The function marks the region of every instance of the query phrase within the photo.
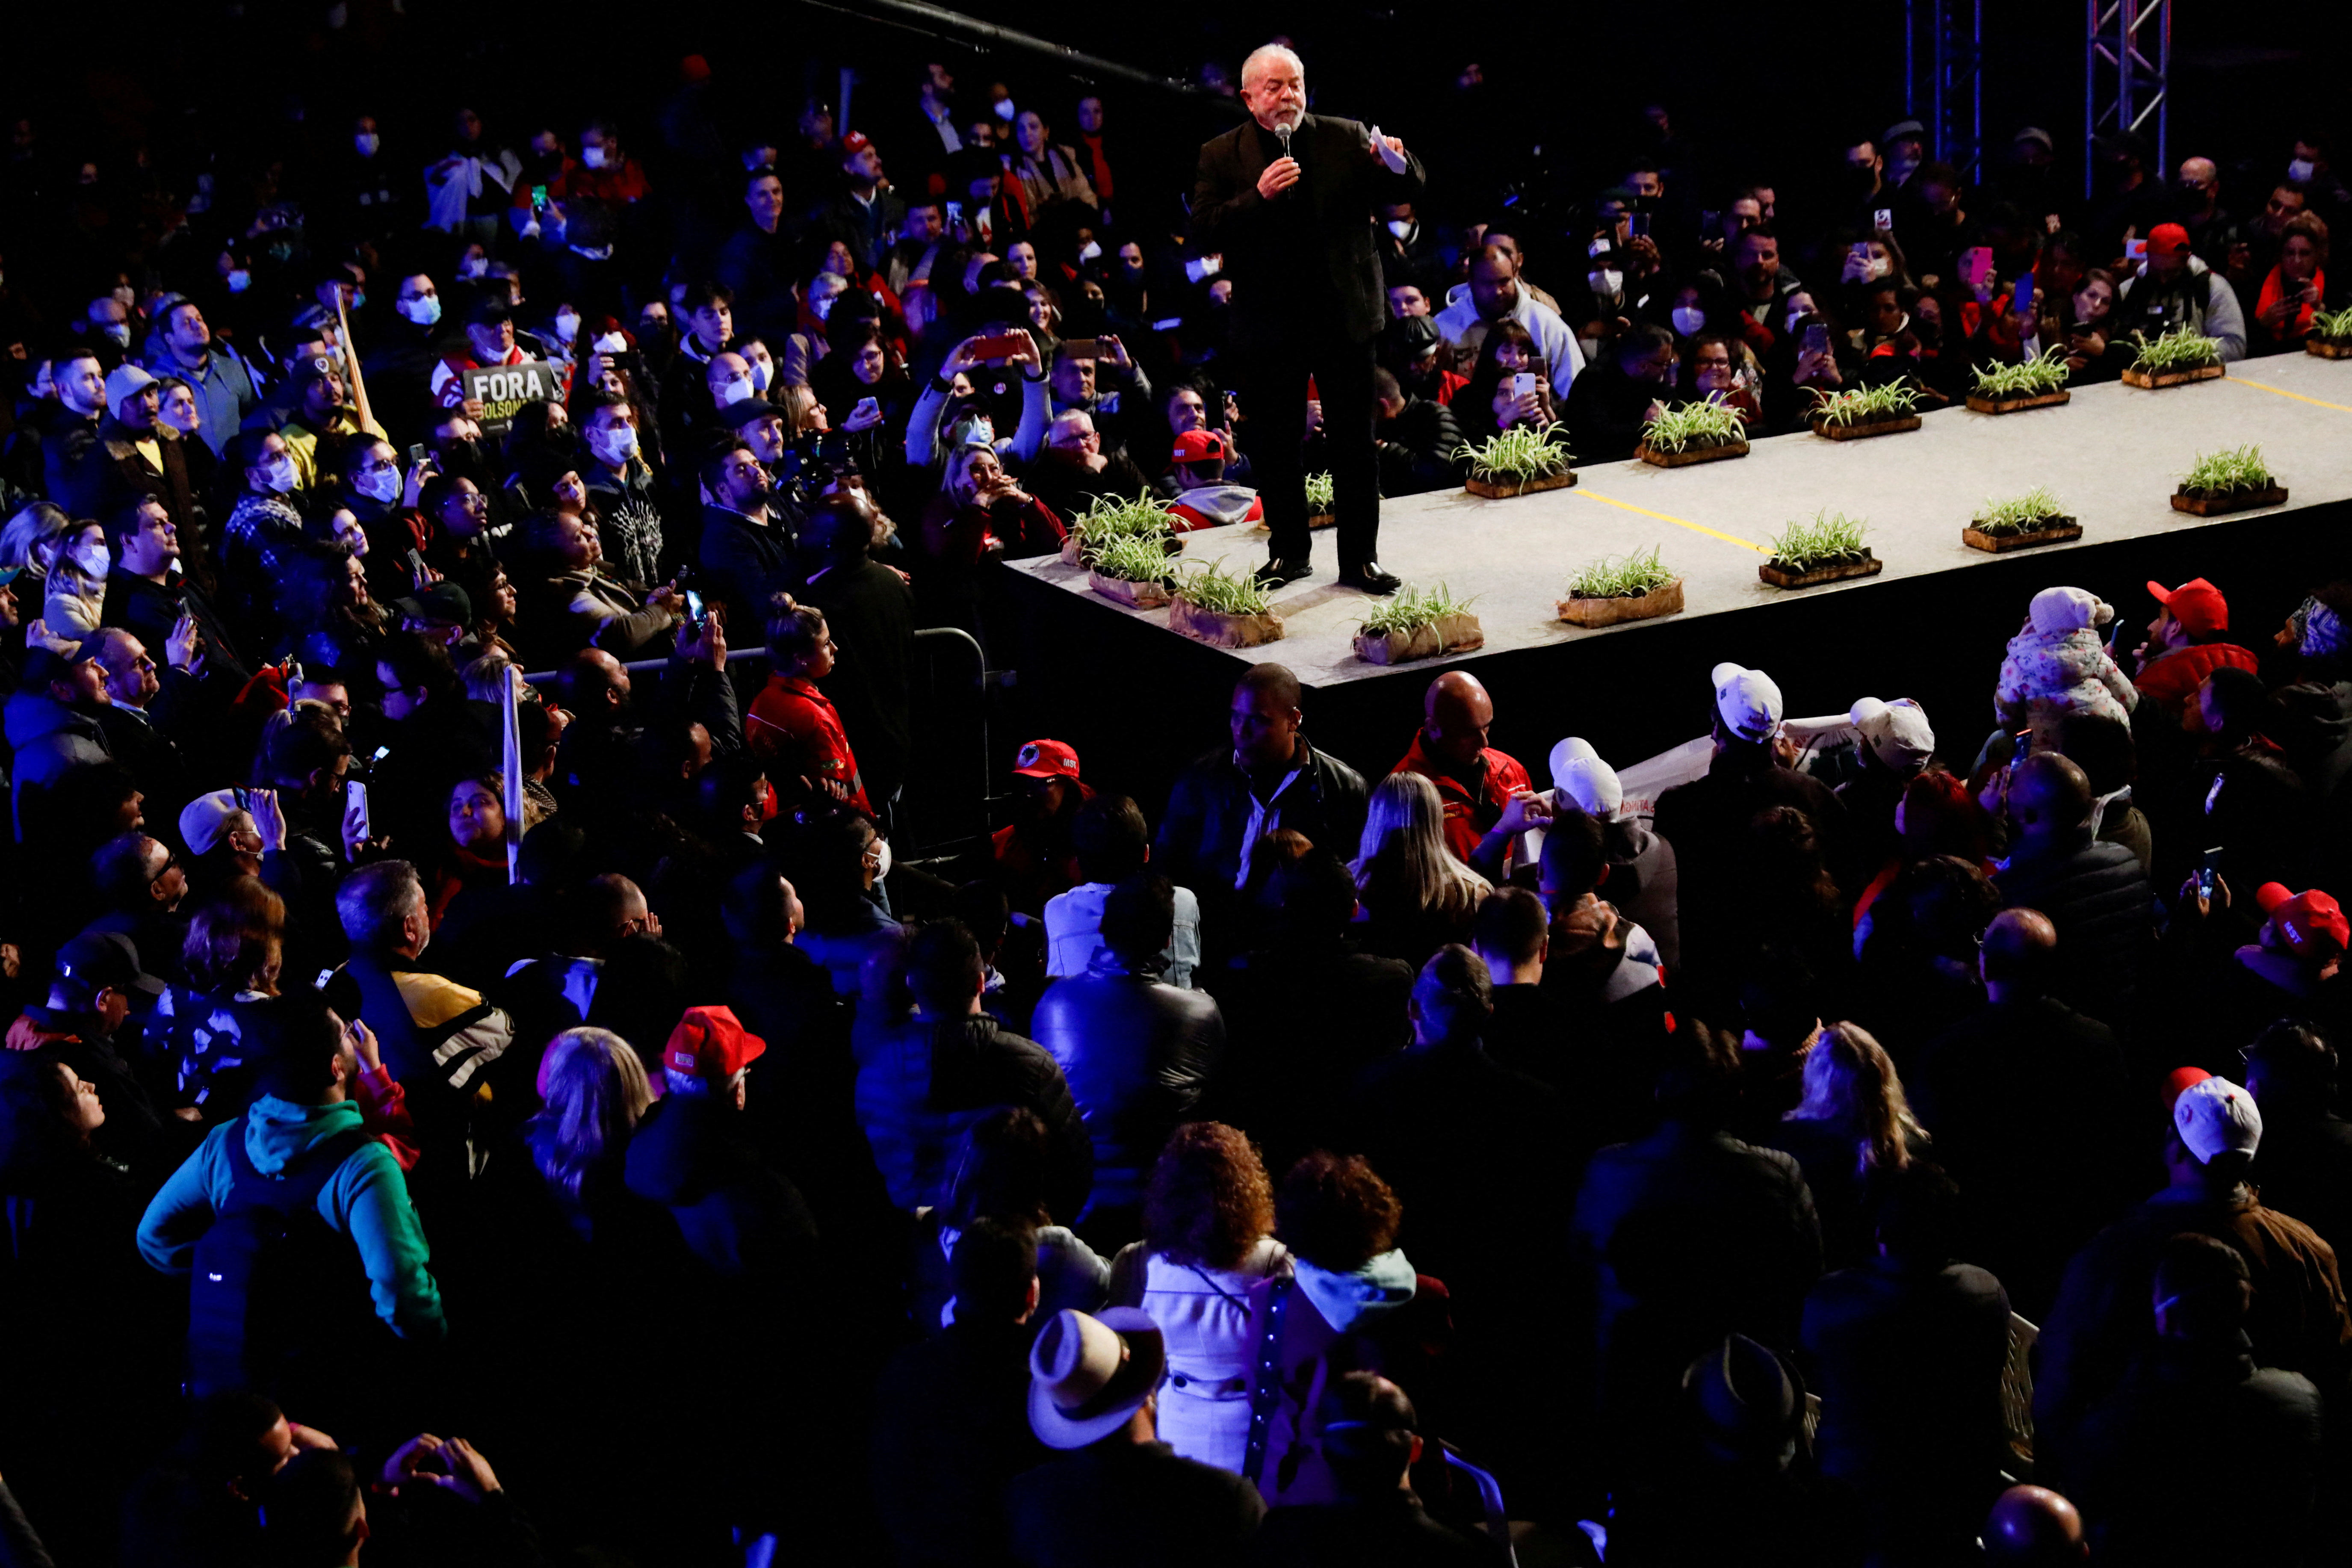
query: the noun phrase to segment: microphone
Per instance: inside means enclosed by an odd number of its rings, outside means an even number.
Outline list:
[[[1287,158],[1291,156],[1291,142],[1294,128],[1286,125],[1276,127],[1275,132],[1281,148],[1283,157]]]

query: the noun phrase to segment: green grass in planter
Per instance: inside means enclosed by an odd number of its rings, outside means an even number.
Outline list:
[[[1858,559],[1867,554],[1864,541],[1868,526],[1864,520],[1822,510],[1811,521],[1791,521],[1780,535],[1767,539],[1772,563],[1798,573]]]
[[[1174,582],[1172,594],[1202,610],[1234,616],[1251,616],[1267,614],[1272,605],[1267,591],[1256,584],[1248,570],[1227,573],[1220,563],[1202,564]]]
[[[1738,410],[1723,404],[1701,401],[1666,408],[1645,426],[1643,438],[1651,450],[1661,453],[1681,453],[1694,447],[1707,447],[1737,444],[1746,440],[1745,425]]]
[[[1129,535],[1111,538],[1092,551],[1089,560],[1091,569],[1104,576],[1139,584],[1162,582],[1168,576],[1170,559],[1157,538]]]
[[[1568,596],[1578,598],[1637,598],[1669,585],[1675,580],[1675,574],[1662,565],[1662,545],[1645,553],[1637,552],[1622,558],[1607,558],[1584,565],[1570,579],[1567,586]]]
[[[1920,395],[1905,378],[1881,385],[1842,389],[1819,395],[1812,416],[1826,423],[1847,426],[1906,417],[1916,412]]]
[[[1425,590],[1407,584],[1361,620],[1362,631],[1372,636],[1410,633],[1449,616],[1465,613],[1476,597],[1460,598],[1454,595],[1443,582],[1434,590]]]
[[[1113,541],[1123,539],[1154,541],[1172,535],[1172,520],[1164,504],[1141,492],[1134,499],[1100,497],[1071,524],[1070,532],[1078,540],[1081,556],[1090,560]]]
[[[2323,340],[2332,342],[2352,341],[2352,305],[2335,310],[2315,310],[2313,329],[2315,335]]]
[[[1328,515],[1333,511],[1335,504],[1334,477],[1328,473],[1307,475],[1304,479],[1304,490],[1307,511],[1311,516]]]
[[[2183,480],[2182,489],[2192,495],[2209,496],[2264,489],[2276,484],[2258,446],[2250,446],[2211,454],[2200,454]]]
[[[2035,358],[2017,363],[1982,366],[1975,369],[1975,395],[1999,399],[2043,395],[2063,389],[2070,375],[2063,349],[2054,346]]]
[[[1973,521],[1976,528],[1986,535],[2002,537],[2038,531],[2066,514],[2062,501],[2046,487],[2038,487],[2022,496],[1987,501]]]
[[[1565,426],[1555,424],[1538,431],[1523,426],[1499,432],[1480,444],[1463,442],[1448,456],[1454,460],[1469,460],[1475,479],[1496,484],[1522,484],[1568,472],[1570,463]]]
[[[2151,374],[2189,371],[2220,363],[2220,344],[2214,340],[2184,326],[2150,339],[2136,331],[2140,345],[2131,369]]]

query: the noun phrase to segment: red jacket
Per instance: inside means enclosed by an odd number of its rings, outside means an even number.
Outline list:
[[[872,813],[854,755],[836,709],[811,680],[776,671],[754,700],[746,721],[746,738],[753,753],[770,767],[789,776],[804,777],[823,790],[828,784],[839,784],[848,792],[840,797],[862,812]]]
[[[1444,803],[1447,845],[1465,866],[1514,795],[1532,787],[1526,767],[1507,754],[1490,747],[1483,750],[1483,792],[1475,799],[1463,784],[1445,774],[1423,749],[1424,732],[1416,731],[1412,746],[1393,772],[1413,772],[1432,779]]]
[[[2179,719],[2206,679],[2218,668],[2231,668],[2258,672],[2259,662],[2255,655],[2244,648],[2229,643],[2209,643],[2171,649],[2158,658],[2135,678],[2135,684],[2144,699],[2158,702]]]

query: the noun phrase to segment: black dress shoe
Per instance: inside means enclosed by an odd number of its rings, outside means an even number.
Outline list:
[[[1355,588],[1371,595],[1383,596],[1395,593],[1402,585],[1401,579],[1385,572],[1377,562],[1366,562],[1360,566],[1340,572],[1338,580],[1341,585]]]
[[[1274,557],[1254,573],[1254,579],[1258,587],[1269,589],[1280,587],[1310,575],[1312,568],[1305,559],[1288,560]]]

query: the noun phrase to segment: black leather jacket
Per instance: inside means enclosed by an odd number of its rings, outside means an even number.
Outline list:
[[[1171,1132],[1192,1113],[1224,1047],[1224,1026],[1216,1003],[1205,994],[1162,984],[1156,973],[1134,971],[1108,951],[1098,953],[1087,974],[1058,980],[1046,988],[1031,1019],[1032,1035],[1059,1063],[1086,1123],[1095,1159],[1094,1205],[1104,1208],[1139,1204],[1144,1178]]]

